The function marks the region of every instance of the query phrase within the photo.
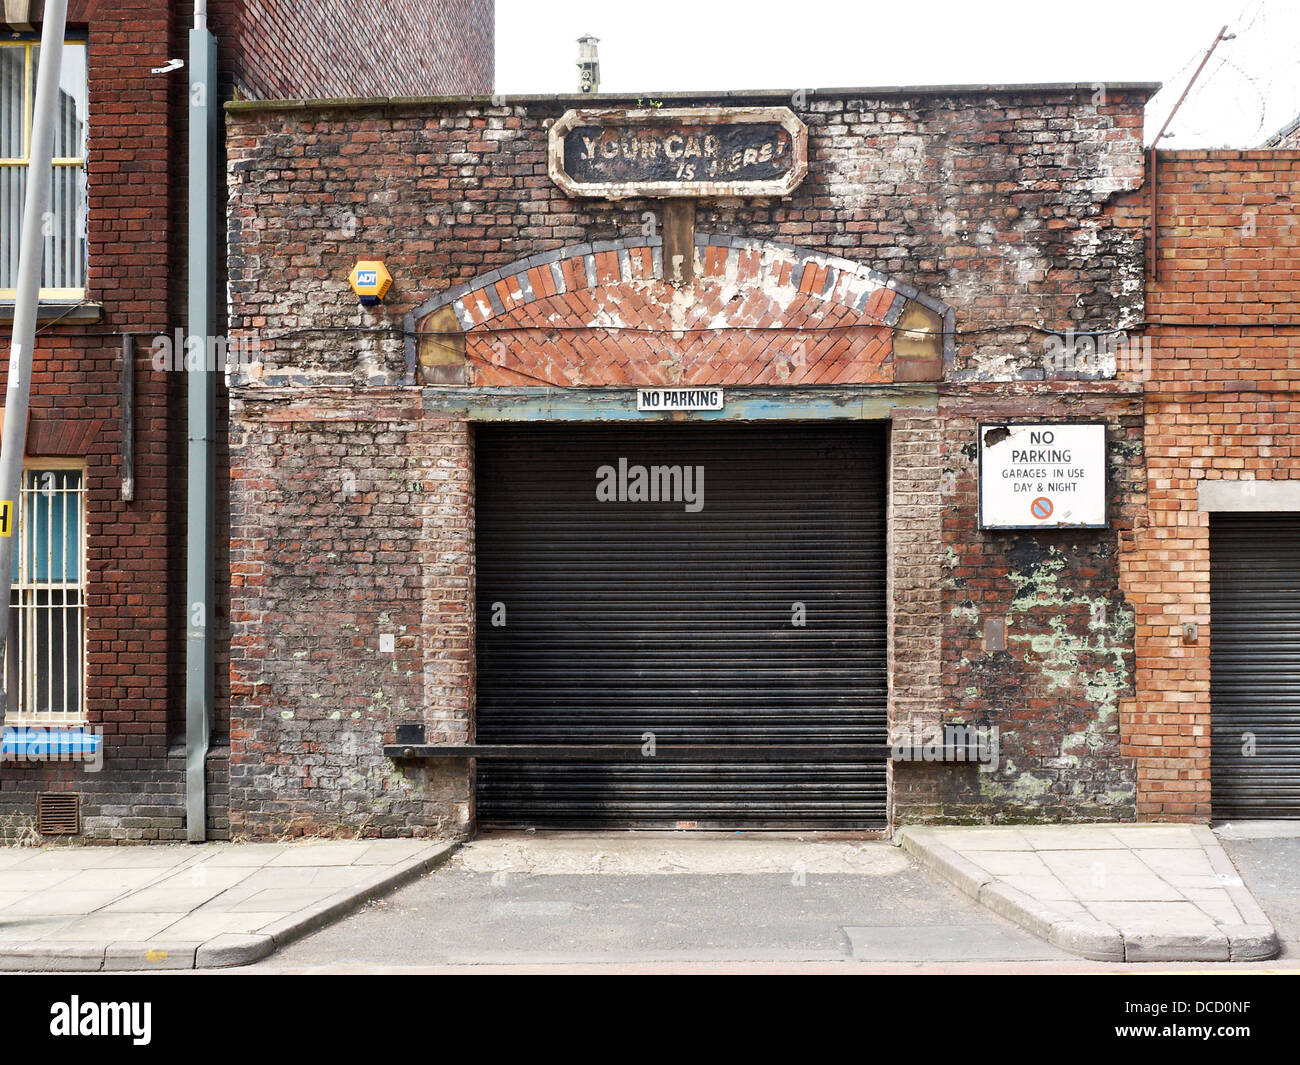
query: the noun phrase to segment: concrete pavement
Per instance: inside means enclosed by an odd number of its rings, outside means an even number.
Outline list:
[[[1149,961],[1267,971],[1266,961],[1243,966],[1240,959],[1272,957],[1274,931],[1244,885],[1252,885],[1287,946],[1282,969],[1300,955],[1300,824],[1223,826],[1224,845],[1245,874],[1245,884],[1209,830],[1194,826],[1141,825],[910,829],[903,832],[904,848],[879,840],[745,833],[517,833],[483,836],[456,852],[453,844],[407,840],[104,848],[66,847],[0,849],[0,970],[157,969],[252,965],[251,971],[478,971],[600,968],[681,971],[748,965],[814,972],[869,965],[873,971],[1134,971]]]
[[[398,839],[289,843],[174,845],[127,847],[0,848],[0,971],[55,971],[186,969],[246,964],[335,919],[363,903],[436,867],[455,847],[447,842]]]
[[[989,908],[1060,948],[1089,958],[1106,961],[1256,961],[1274,957],[1280,948],[1276,931],[1212,831],[1203,825],[1112,824],[997,827],[908,827],[898,833],[901,844],[925,866]]]

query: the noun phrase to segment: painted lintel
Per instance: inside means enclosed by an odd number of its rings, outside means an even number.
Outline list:
[[[905,387],[892,386],[770,387],[725,388],[725,404],[722,410],[655,414],[637,410],[636,388],[565,388],[545,387],[481,388],[429,387],[422,390],[425,415],[459,416],[471,421],[555,421],[684,422],[792,420],[888,420],[894,407],[936,407],[938,390],[934,384]]]

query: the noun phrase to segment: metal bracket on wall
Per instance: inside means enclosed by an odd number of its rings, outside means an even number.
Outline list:
[[[383,754],[392,759],[445,759],[472,758],[506,760],[547,760],[593,762],[737,762],[760,763],[860,762],[884,761],[890,759],[891,747],[887,744],[814,745],[658,745],[652,754],[645,753],[640,745],[461,744],[385,744]]]

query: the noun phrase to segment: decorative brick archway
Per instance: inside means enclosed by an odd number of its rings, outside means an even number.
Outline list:
[[[857,262],[787,245],[739,237],[698,234],[694,280],[684,285],[665,279],[660,238],[646,237],[577,245],[533,256],[477,277],[430,300],[407,315],[407,372],[411,379],[427,384],[484,386],[551,386],[760,385],[813,386],[938,381],[952,353],[953,312],[944,304]]]

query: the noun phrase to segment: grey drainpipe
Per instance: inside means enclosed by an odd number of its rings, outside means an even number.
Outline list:
[[[211,631],[213,580],[213,537],[214,483],[212,445],[214,421],[214,373],[209,364],[213,323],[214,288],[212,266],[216,232],[214,165],[217,129],[217,74],[215,37],[207,30],[206,0],[195,0],[195,25],[189,34],[188,299],[187,376],[188,469],[187,474],[186,691],[186,812],[187,840],[202,843],[208,836],[205,769],[212,723],[214,694]]]

